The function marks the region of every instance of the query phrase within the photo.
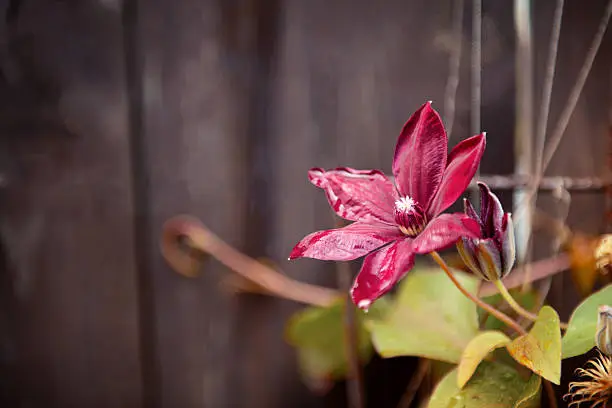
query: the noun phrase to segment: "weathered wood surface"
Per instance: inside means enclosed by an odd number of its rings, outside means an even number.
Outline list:
[[[157,237],[165,219],[180,213],[194,214],[225,240],[253,256],[270,258],[293,278],[326,285],[338,285],[334,264],[309,260],[285,261],[293,244],[308,232],[334,224],[323,195],[307,182],[306,171],[315,166],[389,169],[398,131],[411,112],[428,99],[442,112],[448,68],[448,49],[459,39],[464,49],[451,145],[469,135],[469,6],[465,12],[463,37],[451,34],[450,1],[374,3],[370,1],[155,0],[137,2],[136,14],[123,19],[118,1],[85,2],[24,2],[19,18],[12,23],[10,56],[22,78],[7,77],[0,96],[1,168],[9,182],[2,195],[0,295],[0,405],[31,407],[230,407],[342,406],[342,387],[323,398],[312,395],[300,381],[293,352],[283,341],[283,322],[300,305],[258,296],[231,297],[218,288],[227,270],[210,260],[200,278],[191,281],[170,271],[158,251]],[[514,108],[514,48],[512,15],[507,4],[485,4],[483,26],[483,95],[482,128],[488,132],[488,148],[482,168],[485,173],[511,173]],[[575,176],[604,175],[606,162],[610,76],[610,37],[609,32],[550,173]],[[606,2],[600,0],[587,7],[567,1],[551,119],[554,125]],[[410,359],[388,364],[376,362],[368,368],[370,406],[395,406],[411,370]],[[573,197],[570,226],[589,232],[600,232],[603,197],[583,194]],[[537,79],[541,82],[553,6],[544,4],[536,10]],[[126,83],[125,34],[134,34],[135,53],[126,60],[137,65],[129,78],[141,81],[141,98],[129,98],[128,92],[140,91]],[[566,312],[575,300],[567,284],[553,292],[552,300]]]
[[[4,116],[11,132],[1,135],[9,147],[8,186],[3,196],[2,241],[6,257],[2,273],[12,302],[7,312],[14,323],[9,344],[3,351],[3,361],[10,361],[13,368],[2,380],[15,384],[3,406],[43,407],[132,407],[141,405],[141,374],[139,352],[138,290],[135,270],[132,222],[133,217],[123,62],[121,51],[121,18],[114,10],[52,2],[24,2],[20,18],[13,33],[15,40],[11,63],[17,64],[14,77],[6,77],[9,90],[19,96],[25,88],[32,100],[23,98],[23,104],[31,104],[20,123],[10,123],[14,115]],[[9,92],[2,94],[3,106],[10,106],[13,100]],[[66,129],[46,126],[48,120],[65,123]],[[41,99],[47,104],[40,106],[32,103]],[[41,85],[30,90],[33,81]]]

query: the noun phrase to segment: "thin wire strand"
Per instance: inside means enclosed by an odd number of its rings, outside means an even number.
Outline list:
[[[543,157],[542,164],[541,173],[537,174],[533,184],[537,186],[542,178],[556,151],[564,135],[568,124],[581,94],[606,31],[612,14],[612,0],[610,0],[607,5],[604,13],[583,64],[580,70],[575,84],[571,91],[567,102],[561,114],[554,131],[548,141]],[[531,192],[525,196],[515,215],[515,220],[517,223],[524,214],[525,208],[535,193]]]
[[[533,139],[534,111],[533,107],[534,101],[533,92],[533,52],[531,4],[531,0],[514,0],[514,20],[516,36],[516,95],[515,99],[516,119],[514,139],[515,145],[515,175],[533,175]],[[518,261],[530,265],[531,245],[531,239],[532,219],[529,212],[526,218],[520,222],[515,219],[515,233],[517,246],[516,250]],[[524,202],[524,197],[529,193],[524,191],[515,191],[513,203],[514,212],[516,213],[518,204]],[[530,281],[530,271],[528,266],[525,276],[525,282]]]
[[[568,103],[562,112],[558,123],[547,146],[543,159],[543,167],[542,171],[544,172],[550,163],[561,141],[573,112],[576,106],[583,89],[592,67],[595,58],[597,54],[607,29],[612,11],[612,0],[608,3],[593,40],[577,79],[574,87],[568,99]]]
[[[550,105],[555,75],[559,41],[561,29],[564,4],[564,0],[557,0],[553,20],[550,39],[547,66],[544,80],[542,97],[536,134],[536,174],[542,173],[544,148],[546,139],[546,133],[548,122],[550,109]]]
[[[564,4],[564,0],[557,0],[553,20],[550,38],[547,64],[543,87],[541,103],[536,132],[534,174],[540,177],[540,182],[543,174],[543,158],[550,108],[550,104],[554,81],[561,28]],[[540,183],[537,184],[533,184],[528,193],[534,197],[528,201],[530,209],[530,223],[532,223],[535,211],[536,201]],[[533,250],[533,239],[529,245],[526,259],[529,261]],[[526,289],[530,288],[526,280],[524,287]],[[533,229],[530,227],[529,234],[533,235]],[[529,278],[530,271],[525,277]]]
[[[482,25],[482,0],[473,0],[472,15],[472,33],[471,56],[471,83],[472,87],[471,96],[471,134],[478,134],[481,130],[481,67]]]
[[[456,0],[454,4],[452,20],[452,26],[453,46],[450,51],[449,64],[449,72],[445,90],[445,95],[444,120],[448,136],[452,135],[452,131],[454,123],[456,103],[456,96],[460,78],[460,64],[462,52],[463,26],[463,20],[464,0]]]

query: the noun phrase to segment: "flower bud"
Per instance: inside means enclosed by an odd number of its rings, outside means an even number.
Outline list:
[[[601,305],[598,310],[598,315],[597,328],[595,338],[596,345],[602,353],[612,357],[612,307],[605,305]]]
[[[608,271],[612,269],[612,234],[608,234],[601,237],[599,241],[595,250],[595,254],[596,264],[597,268],[603,271]]]
[[[457,242],[457,248],[460,255],[465,264],[472,272],[483,280],[492,281],[502,278],[502,263],[499,249],[495,245],[492,240],[475,239],[473,240],[464,238]]]
[[[480,225],[481,238],[475,239],[463,238],[457,242],[457,249],[466,266],[477,276],[484,280],[491,281],[501,279],[511,271],[515,261],[515,245],[513,224],[510,213],[504,213],[500,201],[484,183],[479,183],[481,194],[481,203],[480,214],[477,213],[469,201],[464,200],[465,213]]]

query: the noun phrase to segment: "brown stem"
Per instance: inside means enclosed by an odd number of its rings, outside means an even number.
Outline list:
[[[483,301],[465,289],[456,278],[448,266],[439,254],[435,251],[430,253],[435,262],[441,267],[457,288],[464,295],[477,305],[513,329],[520,334],[526,334],[526,331],[521,326],[508,316]]]
[[[348,374],[346,384],[346,390],[349,407],[354,408],[365,408],[365,389],[359,354],[359,345],[358,332],[356,322],[356,309],[350,297],[346,297],[344,307],[343,324],[346,355],[348,366]],[[349,263],[345,262],[336,262],[336,270],[339,289],[344,293],[348,293],[352,283],[351,269]],[[337,229],[345,226],[345,221],[336,216],[332,213]]]
[[[544,379],[543,378],[544,386],[548,398],[549,406],[551,408],[558,408],[556,397],[553,386],[552,385],[548,380]]]
[[[361,370],[359,351],[357,327],[355,323],[356,315],[354,306],[351,299],[348,296],[345,301],[343,321],[344,335],[344,339],[346,348],[348,367],[348,374],[346,388],[349,405],[352,408],[365,408],[365,402],[363,376]]]
[[[422,383],[425,378],[431,367],[431,360],[423,358],[420,358],[418,364],[417,369],[410,381],[397,407],[398,408],[409,408],[411,405]]]
[[[570,267],[570,260],[568,254],[562,253],[546,259],[534,262],[530,266],[531,270],[530,281],[536,281],[563,271]],[[510,289],[520,286],[524,283],[524,279],[526,272],[526,266],[521,267],[516,269],[503,281],[506,288]],[[497,293],[497,290],[494,284],[490,282],[486,282],[481,285],[478,295],[484,297],[493,295]]]
[[[339,291],[296,281],[249,257],[227,244],[203,225],[198,219],[188,216],[177,216],[167,221],[163,228],[161,243],[161,250],[163,255],[172,268],[184,275],[192,277],[196,275],[202,261],[202,254],[209,254],[244,278],[262,288],[264,292],[283,298],[307,304],[322,306],[329,305],[342,296]],[[188,254],[180,248],[179,244],[182,239],[190,250]]]

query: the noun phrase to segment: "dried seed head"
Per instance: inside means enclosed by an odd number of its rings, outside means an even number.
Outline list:
[[[607,271],[612,270],[612,234],[608,234],[602,236],[595,250],[595,255],[597,268]]]
[[[591,403],[590,407],[596,407],[605,408],[612,399],[612,358],[602,355],[589,361],[586,369],[580,368],[576,371],[585,379],[584,381],[572,382],[569,385],[569,392],[563,398],[571,400],[567,407],[578,407],[583,403]]]

